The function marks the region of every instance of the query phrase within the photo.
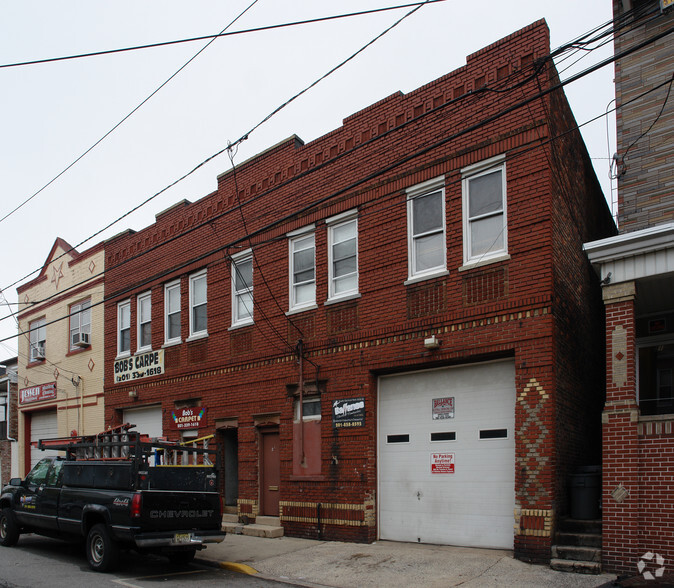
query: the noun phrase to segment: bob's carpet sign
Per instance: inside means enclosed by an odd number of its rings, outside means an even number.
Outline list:
[[[127,358],[119,359],[114,362],[114,383],[120,383],[163,374],[164,372],[164,350],[158,350],[138,354]]]
[[[360,427],[364,426],[365,420],[365,397],[357,398],[334,400],[332,407],[333,419],[333,428],[345,428]]]
[[[173,410],[171,416],[171,429],[195,429],[206,424],[206,407],[195,407],[193,408],[186,408]]]

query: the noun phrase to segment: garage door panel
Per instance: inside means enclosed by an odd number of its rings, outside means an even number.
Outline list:
[[[512,548],[515,473],[514,410],[515,403],[514,364],[509,361],[383,377],[379,383],[379,530],[381,539],[486,547]],[[454,473],[433,473],[431,454],[454,454]],[[453,399],[453,418],[433,419],[433,399]],[[409,435],[407,443],[388,443],[389,435]],[[432,432],[453,436],[452,440],[431,440]],[[448,468],[440,464],[447,456],[436,456],[436,468]],[[480,439],[480,431],[491,431],[483,434],[501,438]]]

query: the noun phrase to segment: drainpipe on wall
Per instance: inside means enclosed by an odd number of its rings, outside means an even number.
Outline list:
[[[303,406],[304,383],[303,374],[303,343],[301,339],[297,343],[297,348],[299,356],[299,408],[300,430],[300,438],[301,458],[300,465],[303,469],[307,467],[306,458],[304,448],[304,429]]]

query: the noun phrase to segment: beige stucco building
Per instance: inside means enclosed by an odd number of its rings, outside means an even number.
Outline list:
[[[103,430],[104,414],[103,383],[103,348],[104,252],[102,243],[80,253],[59,237],[55,242],[38,276],[18,289],[19,306],[18,373],[18,423],[19,473],[23,476],[45,453],[34,447],[38,439],[97,433]]]

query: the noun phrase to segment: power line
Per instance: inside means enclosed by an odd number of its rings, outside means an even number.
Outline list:
[[[228,32],[222,31],[220,33],[140,45],[71,55],[4,64],[0,64],[0,69],[26,66],[49,63],[107,55],[148,49],[206,40],[212,41],[218,38],[260,32],[341,19],[402,9],[432,3],[443,2],[447,0],[426,0],[413,3],[355,12],[277,24]]]
[[[242,241],[247,240],[252,244],[252,237],[272,230],[281,224],[289,222],[300,215],[305,214],[312,208],[353,189],[359,185],[393,169],[406,161],[411,157],[415,158],[445,143],[444,139],[433,146],[419,150],[414,154],[383,168],[343,189],[337,191],[281,219],[275,221],[266,226],[216,249],[207,252],[153,276],[141,283],[130,286],[123,290],[108,295],[99,302],[92,304],[92,307],[122,296],[177,271],[206,259],[218,252],[235,246]],[[525,106],[551,92],[558,90],[565,85],[579,77],[574,75],[574,79],[561,82],[503,111],[496,116],[500,117],[510,112],[515,108]],[[662,84],[645,92],[632,100],[635,100],[671,82],[668,80]],[[469,130],[460,131],[450,138],[453,139],[475,129],[476,125],[471,125]],[[64,320],[71,315],[54,319],[44,326]],[[492,121],[493,117],[489,117],[484,123],[477,123],[477,127]],[[592,122],[602,117],[604,113],[587,122]],[[15,338],[11,336],[0,340],[2,342]],[[580,128],[576,126],[566,132],[572,132]],[[147,253],[143,252],[139,255],[125,261],[129,261]],[[546,143],[556,140],[561,137],[550,138]],[[262,245],[266,242],[256,242],[255,247]],[[267,242],[278,240],[276,238],[271,238]],[[31,331],[26,331],[18,335],[29,333]],[[542,144],[531,148],[540,148]]]
[[[7,219],[38,195],[68,171],[87,155],[109,136],[154,96],[174,78],[204,51],[215,41],[216,35],[189,59],[177,70],[162,83],[107,132],[60,172],[30,196],[9,212],[0,219],[0,223]],[[246,13],[259,0],[255,0],[242,11],[222,30],[221,34],[223,33]]]
[[[195,166],[189,171],[140,203],[110,223],[88,237],[53,261],[59,258],[94,238],[150,202],[194,173],[230,148],[239,144],[262,125],[269,120],[281,110],[346,64],[394,28],[404,20],[426,4],[444,0],[426,0],[420,3],[411,4],[414,8],[409,12],[359,49],[354,53],[335,66],[326,73],[290,98],[265,117],[243,136],[219,150]],[[76,163],[77,159],[55,178],[28,199],[31,199]],[[38,268],[3,289],[9,288],[26,279],[41,268]],[[94,145],[77,160],[80,159],[96,145]],[[8,215],[0,219],[1,223]]]

